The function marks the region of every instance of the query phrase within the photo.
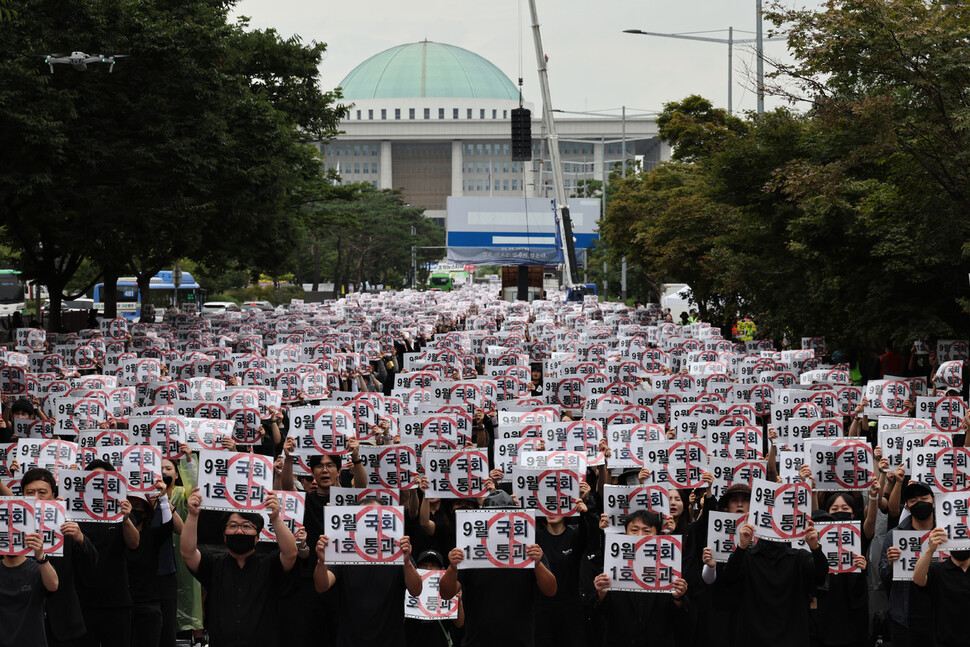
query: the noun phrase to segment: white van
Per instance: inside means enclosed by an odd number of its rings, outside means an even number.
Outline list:
[[[218,314],[228,312],[239,312],[240,310],[239,306],[233,302],[206,302],[202,304],[201,313],[204,314]]]

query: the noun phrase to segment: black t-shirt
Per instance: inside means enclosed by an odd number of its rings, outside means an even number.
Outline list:
[[[161,600],[161,592],[158,574],[159,566],[160,550],[166,543],[171,547],[171,542],[173,522],[169,520],[165,525],[160,523],[160,512],[156,510],[153,518],[146,521],[149,525],[141,529],[139,546],[135,549],[128,551],[126,556],[128,563],[129,589],[133,603],[153,603]]]
[[[98,561],[91,573],[85,573],[77,581],[78,594],[82,607],[97,608],[130,607],[132,603],[128,585],[127,561],[126,557],[127,547],[124,540],[123,523],[111,523],[84,522],[78,524],[83,533],[92,541],[98,552]]]
[[[361,565],[357,566],[328,566],[336,579],[334,586],[328,592],[329,602],[336,605],[336,615],[339,623],[335,647],[404,647],[404,615],[405,583],[402,565],[380,566]]]
[[[942,562],[931,564],[928,575],[927,590],[932,601],[935,630],[935,644],[939,647],[970,647],[970,632],[967,631],[965,618],[970,600],[970,571],[966,572],[949,558]]]
[[[543,550],[544,557],[548,557],[550,569],[557,579],[557,594],[550,598],[539,595],[540,608],[551,604],[560,609],[563,603],[580,604],[579,579],[580,566],[585,557],[586,539],[586,525],[583,517],[579,524],[567,523],[561,535],[552,535],[546,527],[539,526],[536,531],[536,542]]]
[[[465,620],[463,647],[494,647],[499,644],[505,647],[531,647],[534,643],[534,615],[533,610],[536,596],[541,594],[538,590],[534,569],[470,569],[459,571]],[[549,562],[545,554],[541,562],[549,569]]]
[[[672,595],[626,591],[609,591],[598,608],[603,619],[604,637],[603,644],[612,647],[627,647],[657,645],[674,646],[677,628],[684,629],[687,618],[686,606],[680,607],[674,603]]]
[[[279,551],[275,550],[266,554],[254,553],[247,558],[242,570],[232,555],[214,555],[204,551],[195,577],[207,591],[205,601],[206,621],[211,647],[273,647],[277,646],[278,623],[282,621],[276,614],[276,600],[284,592],[289,581],[288,574],[283,571]]]
[[[11,568],[0,562],[0,628],[0,647],[47,646],[44,622],[44,596],[46,592],[40,570],[41,566],[32,558],[27,558],[21,565]]]

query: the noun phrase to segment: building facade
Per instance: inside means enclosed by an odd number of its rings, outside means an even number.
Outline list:
[[[407,203],[425,208],[426,215],[444,224],[447,197],[553,197],[551,166],[541,117],[528,101],[522,105],[533,110],[533,161],[521,162],[511,161],[511,110],[520,105],[518,88],[495,65],[468,50],[445,44],[426,41],[397,46],[369,58],[353,69],[341,83],[345,103],[351,106],[349,116],[340,123],[343,134],[321,148],[327,167],[337,169],[344,183],[369,182],[378,188],[402,188]],[[610,169],[624,159],[640,158],[646,169],[669,157],[669,150],[659,140],[654,117],[592,117],[561,114],[556,119],[567,196],[573,194],[581,180],[604,180]]]

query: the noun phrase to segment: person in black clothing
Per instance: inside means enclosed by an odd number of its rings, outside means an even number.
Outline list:
[[[65,522],[60,526],[65,542],[62,556],[49,558],[58,576],[59,583],[57,591],[46,597],[46,634],[49,647],[68,647],[86,633],[75,583],[76,569],[88,573],[98,561],[98,552],[91,540],[84,536],[76,522]],[[23,496],[42,500],[54,500],[57,492],[56,480],[51,472],[40,467],[26,471],[22,483]]]
[[[90,539],[97,550],[98,559],[94,569],[78,578],[77,587],[87,633],[79,643],[87,647],[129,647],[131,640],[132,601],[128,586],[126,551],[137,549],[140,542],[140,535],[131,518],[132,506],[126,498],[120,505],[124,517],[121,523],[108,524],[93,522],[79,524],[81,531]],[[91,471],[116,471],[109,462],[94,459],[86,468]]]
[[[967,632],[965,615],[970,603],[970,549],[951,550],[948,560],[937,562],[932,562],[935,552],[948,538],[946,529],[937,527],[930,534],[927,548],[921,555],[914,569],[913,584],[926,589],[932,601],[933,617],[935,629],[935,645],[942,647],[970,647],[970,633]]]
[[[457,594],[457,614],[454,619],[448,621],[405,618],[404,625],[406,644],[410,646],[431,647],[451,647],[451,645],[460,643],[461,630],[464,624],[464,614],[461,601],[461,590]],[[417,560],[418,571],[438,571],[439,578],[446,568],[446,558],[436,550],[427,550],[420,554]],[[427,579],[422,585],[428,585]]]
[[[549,597],[539,596],[536,601],[536,617],[535,646],[540,647],[579,647],[585,644],[585,613],[580,592],[580,575],[586,556],[590,530],[587,505],[580,500],[577,504],[577,523],[567,523],[562,515],[537,520],[536,542],[542,549],[557,583],[556,595]]]
[[[264,521],[259,514],[235,511],[226,517],[224,538],[228,553],[223,555],[200,552],[197,545],[197,524],[202,498],[198,488],[194,488],[188,502],[189,515],[184,524],[180,542],[180,552],[188,568],[206,589],[205,612],[211,647],[276,647],[279,643],[279,622],[275,601],[291,582],[288,576],[297,561],[298,549],[294,536],[280,514],[279,501],[274,493],[268,493],[265,503],[278,543],[278,549],[267,553],[256,553],[256,543]]]
[[[441,579],[440,594],[446,598],[455,597],[460,587],[465,615],[465,632],[462,645],[468,647],[503,645],[503,647],[532,647],[534,643],[534,604],[539,594],[550,598],[556,594],[557,582],[549,567],[549,561],[538,544],[530,544],[526,550],[527,556],[535,562],[535,569],[474,569],[458,571],[458,565],[465,559],[464,551],[457,547],[448,552],[449,566]],[[501,497],[487,497],[482,507],[490,507],[503,501]],[[496,621],[496,613],[501,609],[501,622]]]
[[[159,575],[160,552],[164,546],[170,545],[173,531],[180,534],[182,527],[181,518],[175,514],[166,494],[166,486],[163,480],[157,480],[156,489],[160,494],[154,506],[142,497],[129,496],[132,506],[132,520],[141,535],[138,547],[127,552],[129,587],[132,599],[132,647],[153,647],[160,644],[163,620],[161,602],[162,594],[161,579]]]
[[[686,597],[688,586],[684,579],[679,578],[674,581],[674,590],[670,595],[652,594],[630,591],[609,591],[611,582],[609,574],[601,573],[593,580],[598,596],[598,609],[604,621],[603,646],[617,647],[676,644],[676,629],[686,617],[687,602]],[[637,510],[628,515],[625,526],[625,534],[639,536],[654,536],[660,534],[662,522],[657,514],[643,510]]]
[[[33,551],[33,558],[22,556],[4,555],[0,565],[0,647],[46,647],[44,620],[44,592],[55,592],[59,585],[57,573],[43,551],[43,541],[39,533],[32,533],[25,536],[26,547]]]
[[[404,647],[403,611],[403,595],[405,590],[413,596],[420,596],[422,589],[422,580],[411,557],[411,544],[408,536],[403,536],[399,543],[402,554],[402,569],[391,563],[383,567],[369,565],[349,566],[327,566],[324,553],[330,538],[324,534],[319,537],[316,546],[317,561],[313,575],[315,588],[318,593],[332,592],[331,600],[337,607],[338,623],[336,641],[338,647],[373,646]],[[359,503],[363,506],[378,505],[377,499],[365,499]]]
[[[735,633],[727,642],[738,647],[752,645],[784,645],[794,647],[809,647],[809,602],[817,587],[824,583],[828,570],[827,560],[819,545],[817,531],[809,518],[807,534],[803,537],[811,552],[793,548],[790,544],[762,538],[752,546],[755,528],[749,523],[742,524],[738,531],[738,543],[723,571],[723,579],[742,603],[737,606],[737,621]]]

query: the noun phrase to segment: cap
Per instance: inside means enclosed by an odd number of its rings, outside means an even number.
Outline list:
[[[928,484],[918,481],[911,481],[903,488],[902,497],[902,501],[905,502],[912,498],[925,495],[926,494],[933,495],[933,491]]]
[[[418,555],[416,563],[420,564],[426,561],[434,561],[442,567],[447,567],[447,563],[443,555],[439,552],[432,549],[424,551]]]
[[[511,508],[518,507],[510,495],[502,490],[495,490],[483,499],[481,506],[483,508]]]
[[[751,488],[749,485],[742,483],[732,483],[724,492],[718,500],[718,508],[722,509],[726,506],[728,501],[732,496],[741,495],[746,498],[750,499],[751,493]]]

